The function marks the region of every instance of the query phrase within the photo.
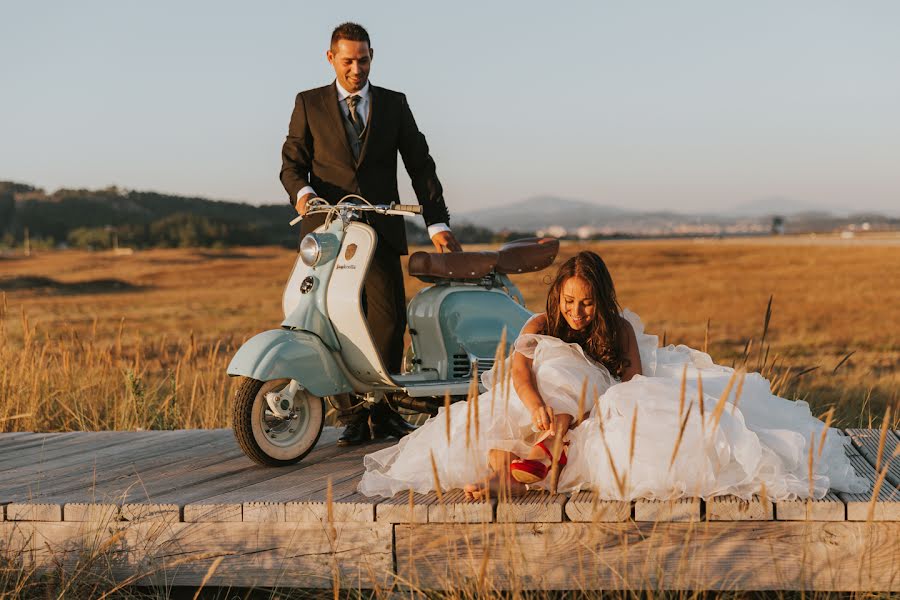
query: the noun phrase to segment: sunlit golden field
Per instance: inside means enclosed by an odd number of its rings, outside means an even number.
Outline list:
[[[226,427],[229,398],[235,382],[224,374],[232,352],[251,334],[280,325],[282,288],[295,258],[294,251],[271,247],[224,250],[156,250],[124,255],[67,251],[0,257],[0,312],[0,431]],[[748,364],[755,368],[766,356],[758,354],[767,302],[773,295],[766,367],[787,395],[808,400],[818,415],[835,406],[838,426],[877,423],[888,405],[896,406],[900,392],[900,236],[867,239],[805,238],[742,240],[685,240],[564,244],[557,263],[588,246],[601,254],[612,272],[622,305],[641,314],[648,332],[664,336],[667,342],[704,348],[709,320],[708,348],[714,359],[726,365],[740,359],[751,337]],[[551,269],[515,278],[531,310],[542,310]],[[412,279],[407,285],[410,296],[425,284]]]

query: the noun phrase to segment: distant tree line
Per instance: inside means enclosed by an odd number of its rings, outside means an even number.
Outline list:
[[[13,247],[21,245],[27,233],[32,247],[68,246],[91,249],[109,249],[116,245],[138,248],[163,247],[207,247],[268,245],[297,246],[299,229],[289,227],[288,223],[296,214],[288,203],[261,206],[147,192],[123,190],[114,186],[99,190],[63,189],[50,193],[30,185],[0,180],[0,247]],[[466,223],[453,223],[453,232],[462,244],[495,243],[534,234],[526,232],[496,233],[489,229]],[[418,218],[406,221],[409,242],[414,245],[430,243],[425,227]]]

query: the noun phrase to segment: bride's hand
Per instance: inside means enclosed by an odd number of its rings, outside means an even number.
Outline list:
[[[550,430],[551,434],[553,434],[554,417],[552,408],[542,403],[531,412],[531,417],[534,428],[540,431],[545,431]]]

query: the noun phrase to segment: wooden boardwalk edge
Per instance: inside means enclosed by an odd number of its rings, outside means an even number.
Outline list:
[[[408,589],[406,581],[415,589],[462,589],[476,592],[490,589],[573,590],[627,589],[680,590],[729,590],[900,591],[900,522],[862,523],[750,521],[729,522],[507,523],[477,524],[445,523],[413,524],[343,523],[166,523],[0,522],[0,556],[38,572],[82,568],[92,559],[118,580],[144,573],[143,584],[200,585],[218,559],[222,559],[206,583],[212,586],[331,588],[337,580],[343,589]]]

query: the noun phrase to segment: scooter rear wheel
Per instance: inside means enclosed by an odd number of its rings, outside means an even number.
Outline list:
[[[250,459],[263,466],[287,466],[301,461],[315,446],[321,434],[325,418],[324,400],[303,389],[298,390],[293,400],[293,407],[290,418],[280,418],[272,412],[266,400],[266,393],[281,391],[290,383],[289,379],[262,381],[244,377],[235,396],[232,411],[233,430],[239,446]]]

